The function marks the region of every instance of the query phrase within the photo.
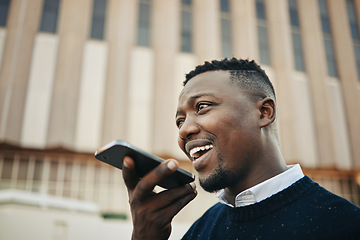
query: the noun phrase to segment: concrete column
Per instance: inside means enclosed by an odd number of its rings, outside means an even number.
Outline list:
[[[335,54],[337,58],[337,64],[341,87],[343,95],[346,113],[348,132],[350,140],[351,150],[353,163],[356,168],[360,168],[360,150],[359,146],[360,140],[360,127],[359,123],[360,115],[360,92],[359,83],[352,39],[350,30],[347,10],[345,1],[331,0],[328,3],[329,14],[333,34]],[[360,14],[359,10],[357,14]]]
[[[153,14],[153,25],[152,40],[155,56],[154,89],[154,95],[153,105],[154,109],[153,122],[153,152],[160,155],[167,155],[169,149],[173,149],[173,141],[169,141],[170,138],[175,139],[177,138],[175,130],[175,116],[177,104],[178,94],[174,89],[178,89],[175,84],[181,84],[174,81],[175,76],[174,72],[175,66],[175,56],[180,50],[180,17],[181,10],[180,5],[180,1],[155,0],[153,5],[154,9]]]
[[[0,71],[0,141],[9,141],[15,143],[19,143],[21,138],[22,124],[30,69],[34,40],[36,34],[39,27],[40,17],[42,9],[42,0],[15,0],[11,2],[8,17],[7,30],[7,34],[4,47],[4,54],[2,60],[2,65]]]
[[[126,139],[127,119],[128,105],[129,101],[128,96],[128,91],[130,52],[134,42],[134,36],[136,29],[135,23],[137,18],[136,12],[138,6],[137,1],[129,0],[110,0],[108,3],[106,37],[109,43],[109,52],[106,89],[103,122],[102,145],[115,139]]]
[[[286,160],[291,161],[297,160],[295,142],[295,127],[296,129],[294,118],[296,109],[294,109],[292,87],[293,82],[291,74],[294,67],[291,33],[288,5],[287,0],[272,0],[270,1],[266,1],[266,6],[267,22],[269,38],[269,47],[271,50],[271,64],[275,72],[276,78],[277,101],[279,114],[278,117],[281,148]]]
[[[200,64],[201,64],[205,61],[208,61],[221,58],[221,40],[220,17],[220,5],[219,0],[193,0],[194,8],[194,13],[193,17],[194,21],[194,52],[197,56]]]
[[[232,32],[233,52],[235,57],[244,59],[248,58],[252,60],[253,59],[259,62],[259,51],[257,42],[258,42],[256,10],[255,0],[245,0],[241,1],[235,0],[231,0],[230,3],[231,8],[230,10],[232,25]]]
[[[299,19],[301,27],[303,45],[305,66],[308,75],[312,98],[315,127],[318,146],[319,162],[319,166],[326,167],[334,166],[335,162],[335,153],[333,125],[333,121],[331,115],[331,108],[329,94],[328,90],[326,58],[324,47],[318,2],[313,0],[302,0],[297,1],[299,10]]]
[[[63,0],[61,4],[59,19],[59,45],[57,63],[57,67],[55,72],[53,94],[48,135],[48,142],[49,146],[58,146],[71,147],[75,144],[76,122],[78,107],[79,87],[83,53],[83,46],[85,41],[89,35],[89,30],[91,15],[91,1],[83,0],[79,1]]]

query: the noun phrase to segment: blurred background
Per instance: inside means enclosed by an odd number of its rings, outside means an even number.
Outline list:
[[[129,239],[132,229],[128,205],[127,193],[122,180],[121,171],[95,160],[94,153],[97,149],[115,139],[125,140],[145,150],[164,158],[172,157],[179,160],[182,167],[193,172],[191,164],[177,147],[177,131],[174,118],[179,94],[185,74],[206,60],[236,57],[256,60],[265,70],[274,84],[277,92],[281,148],[288,164],[300,163],[305,173],[329,190],[359,205],[360,199],[360,0],[95,0],[0,0],[0,239]],[[199,196],[174,219],[172,239],[179,239],[194,220],[217,201],[216,195],[205,193],[198,186]]]

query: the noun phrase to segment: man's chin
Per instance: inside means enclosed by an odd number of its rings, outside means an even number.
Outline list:
[[[225,168],[221,165],[219,165],[217,169],[213,172],[206,176],[203,176],[199,175],[199,182],[201,187],[206,191],[212,193],[219,191],[226,188],[234,186],[234,185],[242,179],[241,171],[240,170],[232,169],[230,170]]]
[[[213,184],[209,183],[205,181],[204,182],[200,180],[199,179],[200,186],[206,191],[210,193],[214,193],[219,191],[225,187],[220,187]]]
[[[206,191],[212,193],[219,191],[222,189],[226,188],[232,182],[229,182],[229,180],[227,176],[229,176],[229,173],[221,168],[220,168],[216,170],[216,172],[207,177],[199,177],[199,182],[201,187]]]

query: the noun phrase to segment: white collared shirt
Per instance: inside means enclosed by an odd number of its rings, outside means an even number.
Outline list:
[[[236,196],[235,201],[235,207],[239,207],[244,206],[250,205],[261,201],[285,189],[303,177],[304,175],[299,164],[294,165],[289,165],[287,170],[271,178],[252,187],[248,189],[243,191]],[[222,203],[232,207],[234,206],[227,201],[224,190],[221,190],[218,196],[218,200]]]

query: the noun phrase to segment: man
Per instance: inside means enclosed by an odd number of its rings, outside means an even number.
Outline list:
[[[274,89],[266,74],[254,61],[233,59],[229,60],[207,62],[188,74],[184,83],[184,88],[180,94],[178,108],[176,114],[176,124],[179,130],[178,144],[193,163],[201,185],[206,191],[213,192],[219,191],[219,202],[207,211],[185,234],[184,239],[360,239],[360,208],[320,187],[303,174],[299,165],[287,166],[279,148],[276,124],[276,101]],[[196,196],[195,186],[191,184],[159,193],[154,193],[153,189],[155,185],[178,168],[178,163],[174,160],[168,160],[140,180],[135,173],[133,160],[127,157],[124,160],[123,176],[128,189],[134,229],[132,239],[167,239],[171,232],[171,222],[173,217]]]

